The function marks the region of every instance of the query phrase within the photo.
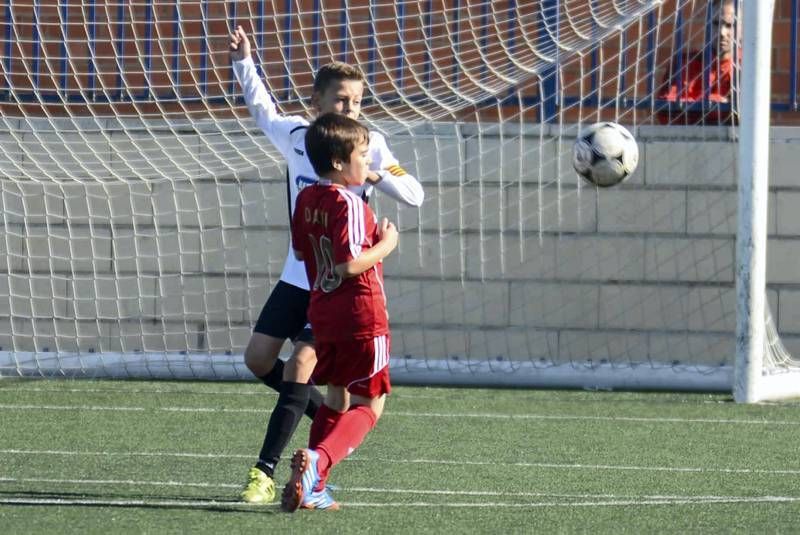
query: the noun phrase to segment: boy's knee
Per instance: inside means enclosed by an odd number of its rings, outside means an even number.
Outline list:
[[[348,410],[350,402],[350,398],[345,388],[340,386],[328,385],[324,403],[327,406],[334,411],[342,413]]]
[[[289,381],[303,383],[307,383],[310,379],[317,362],[315,350],[311,345],[299,342],[296,346],[284,369],[284,380]]]
[[[354,406],[359,405],[367,407],[374,413],[376,422],[381,418],[384,409],[386,396],[385,394],[375,398],[369,398],[358,396],[352,396],[351,404]]]
[[[298,366],[303,369],[313,369],[316,365],[317,359],[315,350],[312,345],[302,342],[298,342],[292,355],[292,359],[295,360]]]
[[[374,413],[376,422],[381,418],[383,411],[383,405],[381,405],[380,408],[376,408],[370,407]]]
[[[283,341],[264,335],[254,333],[247,346],[244,353],[244,362],[247,367],[255,376],[260,377],[270,372],[277,360]]]
[[[380,419],[382,415],[384,410],[385,400],[385,396],[381,396],[380,398],[376,398],[374,403],[370,404],[370,407],[375,415],[376,421]]]

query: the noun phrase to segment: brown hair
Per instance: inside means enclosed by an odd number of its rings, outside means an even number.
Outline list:
[[[316,119],[309,127],[305,136],[305,146],[308,157],[317,175],[321,177],[334,170],[333,160],[338,159],[349,163],[350,156],[358,143],[368,140],[369,132],[362,124],[355,120],[336,113],[327,113]]]
[[[366,80],[364,74],[356,67],[346,63],[335,61],[320,68],[314,79],[312,92],[321,94],[334,82],[345,80],[359,81],[365,83]]]

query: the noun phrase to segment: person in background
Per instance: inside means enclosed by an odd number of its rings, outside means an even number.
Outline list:
[[[673,58],[663,89],[657,97],[672,104],[668,110],[659,111],[660,122],[667,124],[730,124],[733,120],[732,113],[720,110],[720,104],[729,104],[731,100],[731,90],[736,68],[735,48],[738,34],[737,29],[736,6],[734,0],[719,0],[712,17],[712,29],[711,60],[709,64],[703,51],[694,50],[677,57]],[[699,109],[695,106],[689,107],[684,105],[694,103],[708,103]]]

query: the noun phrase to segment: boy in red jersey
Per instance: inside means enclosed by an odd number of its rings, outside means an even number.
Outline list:
[[[733,118],[729,112],[721,112],[718,105],[729,103],[733,77],[735,73],[734,56],[734,49],[737,39],[736,5],[733,0],[719,0],[711,21],[712,31],[711,63],[707,64],[702,51],[693,51],[673,60],[671,68],[680,70],[668,74],[665,89],[659,94],[659,98],[670,102],[691,103],[706,101],[710,103],[708,110],[689,110],[677,108],[661,112],[658,117],[662,123],[677,124],[729,124]]]
[[[274,471],[303,414],[313,419],[323,400],[322,394],[309,381],[316,362],[313,340],[306,315],[309,298],[309,287],[303,263],[295,259],[293,252],[289,249],[279,280],[271,292],[259,316],[244,353],[245,363],[250,371],[265,384],[280,394],[271,414],[256,463],[248,472],[248,480],[240,496],[248,503],[266,504],[275,500]],[[286,181],[289,218],[293,214],[298,193],[307,185],[316,183],[317,177],[306,154],[304,138],[309,121],[305,116],[282,114],[258,74],[252,55],[250,39],[242,27],[238,26],[230,37],[230,59],[249,111],[256,124],[287,162]],[[358,68],[338,61],[319,68],[314,77],[310,102],[315,114],[336,113],[358,120],[367,79]],[[405,205],[420,207],[425,193],[417,179],[403,169],[389,148],[386,139],[378,132],[370,132],[369,140],[371,168],[367,181],[358,192],[368,198],[374,187]],[[294,350],[286,363],[278,357],[286,339],[294,343]]]
[[[391,391],[388,371],[390,338],[382,273],[382,261],[398,244],[397,228],[385,218],[379,223],[373,212],[360,196],[348,189],[361,187],[369,174],[369,131],[353,119],[338,114],[326,114],[317,119],[309,128],[305,136],[306,153],[320,181],[300,191],[292,221],[292,245],[297,258],[303,260],[311,288],[308,317],[313,329],[318,362],[312,377],[315,383],[328,385],[325,401],[316,414],[310,430],[309,448],[296,451],[291,461],[292,475],[283,492],[281,506],[284,511],[292,512],[301,507],[309,509],[338,509],[338,505],[324,488],[329,469],[357,448],[382,414],[386,395]]]

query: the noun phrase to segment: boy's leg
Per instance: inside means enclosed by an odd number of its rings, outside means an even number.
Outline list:
[[[271,414],[257,463],[248,473],[248,482],[241,495],[243,500],[252,503],[269,503],[275,499],[274,471],[304,412],[310,416],[316,413],[318,408],[322,403],[322,396],[318,389],[306,383],[313,371],[315,359],[313,346],[300,342],[284,368],[284,379],[279,388],[279,398]]]
[[[279,352],[285,340],[257,332],[253,332],[245,352],[245,362],[249,370],[266,385],[275,390],[280,391],[282,379],[284,364],[278,357]],[[272,470],[259,460],[248,472],[247,482],[240,494],[241,499],[249,503],[271,503],[275,498],[276,493]]]
[[[327,390],[325,401],[321,406],[311,424],[308,445],[309,449],[315,449],[322,440],[326,438],[336,424],[350,406],[350,400],[349,393],[343,387],[329,386]]]
[[[299,341],[284,370],[284,380],[279,390],[280,394],[275,407],[270,417],[267,429],[260,453],[257,466],[271,477],[283,451],[291,438],[304,412],[310,404],[309,400],[313,390],[321,397],[318,390],[308,383],[316,362],[316,358],[313,346]]]
[[[309,441],[311,448],[297,450],[292,457],[291,466],[292,473],[289,481],[284,488],[281,500],[281,509],[287,512],[293,512],[302,507],[316,509],[338,509],[338,505],[324,488],[319,488],[320,475],[317,466],[321,455],[312,448],[316,443],[323,439],[343,415],[349,400],[345,387],[328,384],[326,398],[312,423]]]
[[[379,417],[382,413],[385,402],[385,394],[375,398],[366,398],[359,396],[352,396],[353,406],[346,411],[338,420],[330,431],[321,442],[317,444],[316,449],[320,456],[317,467],[320,476],[316,490],[323,489],[329,470],[360,446],[366,436],[375,426]]]
[[[344,413],[332,409],[323,403],[311,424],[308,443],[308,448],[315,449],[320,442],[327,436]]]
[[[391,391],[389,371],[390,337],[387,333],[370,339],[360,339],[319,345],[325,354],[323,367],[328,374],[328,391],[325,404],[333,408],[347,409],[318,444],[316,449],[320,454],[320,484],[323,485],[330,467],[338,463],[361,444],[366,435],[375,425],[383,410],[386,395]]]
[[[249,370],[258,378],[272,389],[278,390],[282,379],[282,366],[278,358],[281,349],[287,338],[291,338],[302,326],[294,325],[305,319],[298,320],[293,318],[291,299],[301,290],[280,280],[271,292],[260,313],[244,353],[244,361]]]
[[[257,332],[253,332],[244,353],[244,360],[246,365],[251,372],[267,386],[278,392],[282,380],[284,363],[278,357],[285,340]]]
[[[277,358],[286,339],[290,339],[294,342],[302,342],[313,343],[306,317],[309,295],[308,291],[279,280],[261,311],[245,353],[245,363],[252,372],[268,386],[279,392],[283,379],[285,364]],[[302,409],[312,420],[323,399],[322,394],[314,387],[309,394],[308,405]],[[296,382],[308,382],[301,379]]]
[[[254,332],[251,337],[245,352],[245,363],[252,373],[267,386],[280,393],[282,384],[284,380],[284,373],[285,363],[277,357],[286,339],[281,339],[260,333]],[[308,402],[303,411],[309,418],[313,419],[324,398],[319,389],[311,387]]]
[[[281,500],[281,508],[287,512],[293,512],[299,508],[336,510],[339,506],[324,487],[329,469],[343,459],[358,447],[377,421],[377,415],[382,412],[385,394],[373,399],[354,397],[354,401],[367,403],[352,407],[342,414],[329,433],[315,449],[302,449],[295,452],[292,459],[292,476],[284,488]],[[326,402],[315,420],[320,420],[322,412],[327,410],[337,412],[328,406],[331,396],[344,391],[344,387],[329,385]]]
[[[301,507],[333,509],[338,506],[327,494],[324,486],[328,471],[358,447],[375,424],[383,409],[386,394],[391,390],[388,365],[389,361],[389,335],[383,335],[368,340],[316,343],[320,361],[315,376],[327,384],[326,408],[319,412],[314,425],[315,441],[321,433],[325,435],[315,449],[297,449],[292,459],[292,477],[283,490],[281,506],[284,511],[291,512]],[[322,422],[323,418],[337,419],[327,410],[340,411],[347,407],[348,402],[356,405],[351,407],[334,422]],[[323,433],[330,424],[330,433]]]
[[[304,377],[290,382],[299,382],[303,384],[284,384],[285,364],[277,357],[286,338],[303,338],[307,321],[305,314],[308,297],[307,291],[279,281],[262,309],[245,353],[245,362],[249,369],[267,385],[279,392],[279,397],[267,428],[258,461],[248,474],[248,481],[241,495],[242,499],[251,503],[268,503],[275,499],[275,488],[273,479],[274,469],[303,412],[313,419],[323,399],[319,390],[306,384],[310,371]]]

